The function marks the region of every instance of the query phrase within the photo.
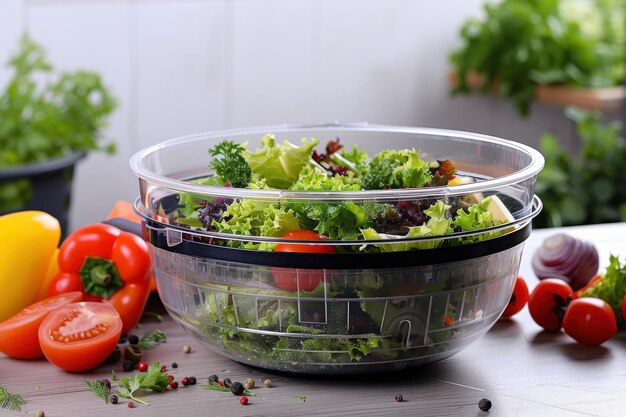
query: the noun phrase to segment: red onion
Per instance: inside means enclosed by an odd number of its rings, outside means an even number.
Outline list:
[[[535,273],[539,279],[554,278],[558,278],[564,280],[575,290],[583,287],[597,274],[599,266],[599,256],[596,248],[593,244],[578,239],[566,234],[560,233],[549,237],[544,240],[541,247],[536,250],[532,257],[532,266]]]

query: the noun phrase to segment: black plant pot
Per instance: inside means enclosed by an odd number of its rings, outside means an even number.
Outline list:
[[[87,154],[83,152],[76,152],[67,156],[45,162],[20,166],[3,170],[0,170],[0,187],[13,187],[10,191],[15,192],[19,191],[19,200],[16,199],[18,206],[0,208],[0,215],[23,210],[38,210],[46,212],[57,218],[61,225],[63,238],[66,234],[68,229],[68,218],[71,199],[72,180],[75,164]]]

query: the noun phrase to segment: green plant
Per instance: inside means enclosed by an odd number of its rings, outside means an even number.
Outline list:
[[[626,39],[626,0],[504,0],[498,4],[485,4],[486,19],[482,20],[473,18],[465,22],[460,31],[463,42],[462,47],[451,54],[450,60],[458,75],[458,82],[452,93],[469,93],[468,75],[476,73],[483,77],[483,91],[487,92],[494,83],[498,83],[500,94],[510,99],[522,115],[528,114],[536,85],[559,84],[589,87],[605,87],[623,83]]]
[[[626,172],[624,165],[626,158],[626,140],[620,136],[621,126],[620,122],[602,123],[599,114],[584,111],[574,108],[567,108],[566,113],[569,118],[576,122],[581,147],[578,155],[572,156],[560,146],[554,135],[547,134],[542,137],[540,148],[546,160],[544,169],[538,176],[535,191],[542,199],[544,204],[543,212],[534,220],[535,227],[554,227],[571,225],[626,221]]]
[[[72,72],[63,72],[55,76],[52,66],[47,61],[43,49],[25,35],[20,42],[20,50],[7,64],[14,71],[0,98],[0,170],[26,164],[37,163],[64,156],[77,151],[102,150],[112,154],[116,149],[113,143],[101,145],[101,132],[110,114],[116,107],[116,102],[107,88],[103,84],[100,76],[93,72],[80,70]],[[0,184],[0,210],[22,206],[24,198],[28,199],[29,183],[23,179]]]

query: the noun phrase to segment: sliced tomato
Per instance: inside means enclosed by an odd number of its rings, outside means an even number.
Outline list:
[[[272,268],[272,277],[277,288],[287,291],[312,291],[319,285],[324,276],[324,271],[320,269],[288,268]],[[322,245],[298,243],[279,243],[274,250],[277,252],[288,252],[333,254],[336,250],[334,246],[330,245]],[[297,230],[299,231],[290,232],[282,236],[282,239],[299,240],[305,241],[308,240],[315,241],[326,240],[327,238],[309,230]]]
[[[527,285],[522,277],[518,277],[515,284],[513,292],[510,299],[509,303],[505,309],[501,317],[504,318],[509,318],[517,313],[522,310],[527,303],[529,297],[529,293]]]
[[[74,372],[84,371],[96,367],[106,359],[116,346],[122,331],[122,321],[115,308],[108,304],[96,302],[81,302],[68,304],[49,314],[40,325],[38,334],[40,346],[46,358],[52,363],[62,369]]]
[[[15,315],[0,324],[0,351],[13,358],[26,359],[38,358],[43,356],[38,339],[38,330],[45,317],[51,312],[67,304],[82,300],[82,293],[78,291],[65,293],[44,299],[25,308]]]

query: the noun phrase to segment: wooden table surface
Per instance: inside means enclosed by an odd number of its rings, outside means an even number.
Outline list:
[[[145,360],[179,364],[171,373],[178,379],[192,375],[204,384],[208,375],[215,373],[235,381],[251,377],[256,380],[255,397],[250,397],[249,405],[243,407],[233,394],[203,389],[199,384],[163,394],[149,394],[141,397],[151,405],[128,409],[125,401],[117,405],[107,405],[86,389],[80,379],[111,378],[111,366],[102,366],[92,372],[77,374],[65,373],[44,360],[20,361],[0,356],[0,385],[23,396],[27,402],[20,413],[0,409],[0,415],[14,416],[33,415],[40,409],[48,416],[245,416],[316,416],[325,415],[348,416],[382,415],[397,416],[582,416],[620,416],[626,407],[626,334],[619,334],[601,347],[591,348],[579,345],[564,334],[546,334],[534,323],[525,309],[511,320],[498,322],[487,334],[463,351],[439,363],[398,373],[336,378],[309,377],[279,374],[242,365],[216,355],[193,340],[166,316],[163,323],[145,322],[137,331],[138,335],[158,327],[168,335],[168,342],[145,354]],[[610,253],[619,254],[622,260],[626,257],[626,223],[562,229],[567,233],[594,242],[599,250],[602,270],[606,267]],[[532,288],[537,281],[530,267],[530,256],[546,236],[556,233],[558,229],[534,230],[526,244],[520,272]],[[477,402],[484,397],[489,398],[494,406],[488,414],[478,409]],[[262,380],[272,378],[273,388],[264,388]],[[182,350],[183,345],[190,345],[193,351],[186,355]],[[405,397],[403,402],[395,402],[396,393]],[[116,375],[123,375],[120,368]]]

